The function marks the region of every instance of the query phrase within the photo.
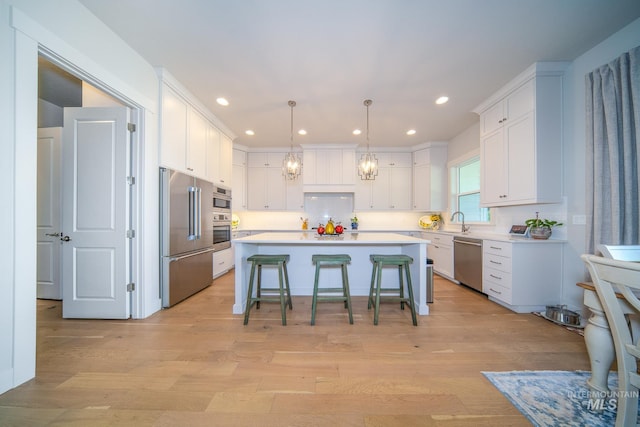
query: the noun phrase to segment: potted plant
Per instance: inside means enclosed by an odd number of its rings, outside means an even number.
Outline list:
[[[528,219],[524,222],[529,228],[531,237],[535,239],[547,239],[551,236],[552,232],[552,227],[557,226],[562,226],[563,224],[557,221],[539,218],[539,212],[536,212],[536,218]]]

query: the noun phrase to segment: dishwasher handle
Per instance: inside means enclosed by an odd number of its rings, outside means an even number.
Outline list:
[[[460,240],[455,240],[454,238],[454,244],[461,244],[480,247],[483,245],[480,243],[472,242]]]

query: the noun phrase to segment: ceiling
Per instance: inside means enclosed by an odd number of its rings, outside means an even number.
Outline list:
[[[294,127],[309,132],[304,136],[294,135],[293,144],[356,143],[366,145],[366,132],[354,137],[354,128],[366,129],[365,98],[373,99],[369,112],[370,146],[400,147],[451,139],[478,120],[471,110],[535,61],[572,60],[640,16],[640,0],[627,0],[225,0],[80,0],[85,6],[154,66],[163,66],[237,135],[235,142],[250,147],[287,147],[291,141],[289,100],[295,100]],[[451,98],[447,104],[435,105],[434,100],[443,94]],[[225,108],[215,102],[221,95],[231,103]],[[244,135],[247,129],[255,130],[255,136]],[[417,131],[412,137],[405,134],[410,128]]]

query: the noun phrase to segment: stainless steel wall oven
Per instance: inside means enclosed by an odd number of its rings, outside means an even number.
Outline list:
[[[213,216],[213,245],[214,251],[220,251],[231,247],[231,231],[232,227],[231,222],[231,214],[219,213],[215,213]]]

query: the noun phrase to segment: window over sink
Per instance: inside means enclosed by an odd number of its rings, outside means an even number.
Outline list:
[[[466,223],[490,223],[490,209],[486,208],[480,207],[480,182],[481,178],[480,169],[480,157],[478,153],[473,152],[466,156],[455,160],[449,164],[450,181],[450,204],[451,212],[460,211],[464,213]]]

